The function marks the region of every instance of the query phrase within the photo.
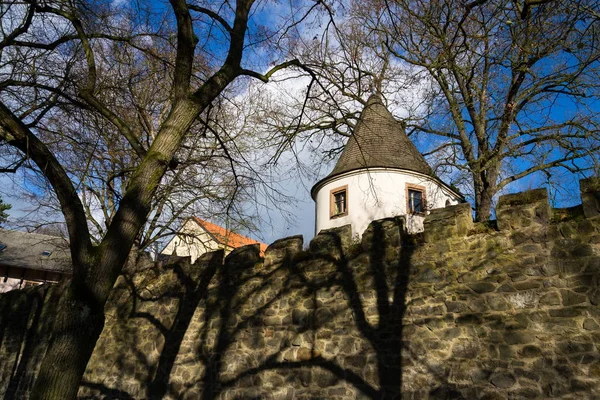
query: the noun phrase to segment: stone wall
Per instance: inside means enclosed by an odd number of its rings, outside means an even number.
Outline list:
[[[52,312],[62,290],[62,285],[42,285],[0,294],[0,396],[5,399],[22,399],[27,398],[47,346],[48,333],[51,328],[52,318]]]
[[[174,259],[163,265],[148,264],[127,271],[120,277],[107,307],[107,324],[88,366],[80,391],[80,398],[287,399],[391,399],[399,397],[410,399],[600,398],[600,282],[600,201],[598,180],[582,181],[582,206],[566,209],[550,209],[545,189],[501,197],[496,210],[497,223],[473,224],[468,204],[433,211],[426,219],[424,235],[406,235],[402,218],[374,221],[358,243],[353,241],[348,226],[319,234],[304,251],[301,237],[285,238],[270,245],[263,260],[258,255],[258,247],[239,248],[223,260],[223,253],[210,253],[191,266],[188,259]],[[0,395],[13,392],[25,397],[42,351],[49,318],[47,310],[61,288],[35,289],[0,296]]]

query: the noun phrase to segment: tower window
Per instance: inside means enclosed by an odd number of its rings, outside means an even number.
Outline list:
[[[344,216],[348,214],[347,185],[332,190],[330,196],[330,218],[334,218]]]
[[[407,211],[411,214],[415,214],[424,213],[426,210],[425,188],[421,186],[411,185],[407,185]]]

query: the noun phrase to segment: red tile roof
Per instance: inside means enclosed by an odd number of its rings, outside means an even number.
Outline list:
[[[228,230],[220,226],[193,216],[193,220],[197,223],[207,232],[214,237],[217,242],[221,244],[232,248],[236,248],[252,244],[259,244],[261,257],[263,256],[268,244],[266,244]]]

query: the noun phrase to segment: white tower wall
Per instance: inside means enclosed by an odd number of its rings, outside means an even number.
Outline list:
[[[315,195],[316,207],[316,233],[326,229],[351,224],[354,235],[361,236],[371,221],[388,217],[406,215],[408,232],[414,233],[422,231],[424,218],[428,210],[456,204],[460,202],[461,198],[446,187],[428,176],[411,171],[380,168],[353,171],[339,175],[328,180],[318,188]],[[409,186],[415,188],[424,188],[426,210],[424,214],[407,214],[407,195]],[[347,214],[343,216],[331,217],[331,193],[337,189],[347,185]]]

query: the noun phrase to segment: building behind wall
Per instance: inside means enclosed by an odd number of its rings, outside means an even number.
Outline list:
[[[259,244],[262,254],[266,248],[267,245],[212,223],[196,217],[193,217],[186,220],[175,236],[168,243],[161,253],[164,255],[190,256],[192,262],[205,253],[221,249],[227,254],[236,248],[252,244]]]
[[[463,197],[454,189],[440,180],[435,174],[425,159],[405,133],[403,125],[392,116],[379,95],[374,94],[369,99],[349,140],[332,172],[313,186],[311,195],[316,204],[316,234],[322,230],[350,224],[354,235],[361,235],[371,221],[382,218],[400,216],[406,216],[407,227],[410,232],[422,232],[424,217],[433,209],[445,207],[463,202]]]
[[[72,274],[72,267],[68,243],[64,238],[39,234],[0,229],[0,293],[46,282],[58,282],[63,276]]]

